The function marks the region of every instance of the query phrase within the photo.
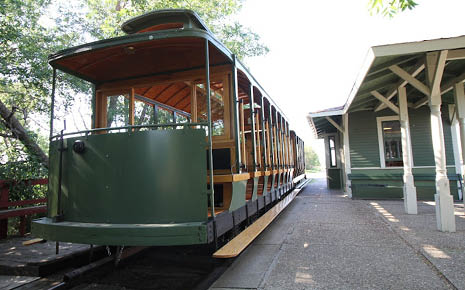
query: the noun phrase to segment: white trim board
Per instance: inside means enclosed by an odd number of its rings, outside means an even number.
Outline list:
[[[402,167],[383,167],[385,168],[377,167],[352,167],[351,170],[379,170],[381,169],[386,170],[384,169],[400,170],[404,168]],[[433,169],[436,167],[434,166],[414,166],[413,169],[429,169],[427,168]],[[455,165],[448,165],[445,167],[451,168],[455,168]]]

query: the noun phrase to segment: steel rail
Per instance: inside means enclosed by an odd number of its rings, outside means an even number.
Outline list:
[[[209,58],[209,42],[207,38],[205,41],[205,54],[206,84],[207,106],[208,128],[208,141],[209,147],[208,151],[209,157],[209,167],[210,171],[209,175],[210,183],[210,192],[211,214],[212,218],[215,218],[214,201],[214,179],[213,175],[214,175],[212,147],[212,129],[211,106],[211,102],[210,81]]]

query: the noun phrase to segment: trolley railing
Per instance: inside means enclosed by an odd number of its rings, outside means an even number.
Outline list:
[[[125,126],[113,127],[98,128],[80,131],[65,133],[64,132],[57,135],[51,137],[50,141],[56,140],[65,136],[74,136],[78,135],[85,136],[95,133],[103,132],[116,131],[120,131],[124,130],[126,132],[136,132],[144,130],[150,130],[150,129],[154,130],[166,128],[172,128],[176,129],[180,126],[182,130],[189,127],[208,127],[208,123],[204,122],[198,122],[196,123],[169,123],[163,124],[141,125],[129,125]]]

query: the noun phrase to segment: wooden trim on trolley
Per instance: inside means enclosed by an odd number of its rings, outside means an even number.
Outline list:
[[[149,85],[188,81],[205,81],[205,69],[195,69],[186,71],[174,73],[168,73],[164,74],[145,77],[115,82],[104,83],[96,87],[97,91],[115,90],[119,90],[126,89],[129,87],[145,87]],[[220,66],[214,66],[210,67],[210,78],[215,77],[215,75],[227,73],[232,71],[232,65],[222,65]]]
[[[251,178],[251,174],[249,173],[242,173],[240,174],[232,174],[218,175],[214,175],[214,182],[216,183],[233,182],[247,180]],[[207,181],[209,184],[209,176],[207,176]]]

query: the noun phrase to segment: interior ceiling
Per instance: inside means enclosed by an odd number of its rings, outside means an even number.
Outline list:
[[[175,108],[186,112],[191,114],[191,103],[190,99],[191,91],[191,86],[185,83],[179,83],[165,84],[159,85],[143,88],[135,88],[135,94],[141,96],[148,98]]]
[[[178,83],[161,84],[148,87],[135,88],[135,94],[155,101],[188,113],[191,113],[191,102],[192,84],[189,82],[176,82]],[[219,114],[222,109],[222,103],[216,98],[212,97],[212,114]],[[218,91],[222,90],[223,86],[222,82],[211,82],[211,91]],[[205,99],[199,96],[204,89],[198,88],[198,105],[205,109]]]
[[[396,94],[396,88],[405,81],[388,68],[392,65],[396,65],[410,74],[415,74],[415,78],[426,85],[427,81],[424,66],[425,56],[424,52],[416,54],[395,56],[376,57],[371,67],[360,86],[356,95],[349,107],[349,112],[361,110],[374,110],[382,103],[370,93],[375,90],[387,98],[391,95],[391,102],[398,106]],[[460,76],[465,70],[465,60],[451,60],[446,62],[441,85],[447,84],[452,80]],[[407,93],[408,102],[410,107],[417,107],[426,96],[408,83],[405,86]],[[451,89],[443,93],[442,98],[443,103],[453,103],[453,93]]]
[[[204,38],[186,37],[180,38],[170,38],[153,41],[136,42],[117,45],[117,39],[114,44],[100,49],[92,49],[92,44],[83,52],[77,52],[68,56],[65,56],[54,61],[51,63],[62,70],[97,84],[135,78],[177,71],[199,68],[205,67],[205,42]],[[217,65],[227,63],[228,59],[214,46],[211,43],[209,47],[210,55],[210,65]]]

